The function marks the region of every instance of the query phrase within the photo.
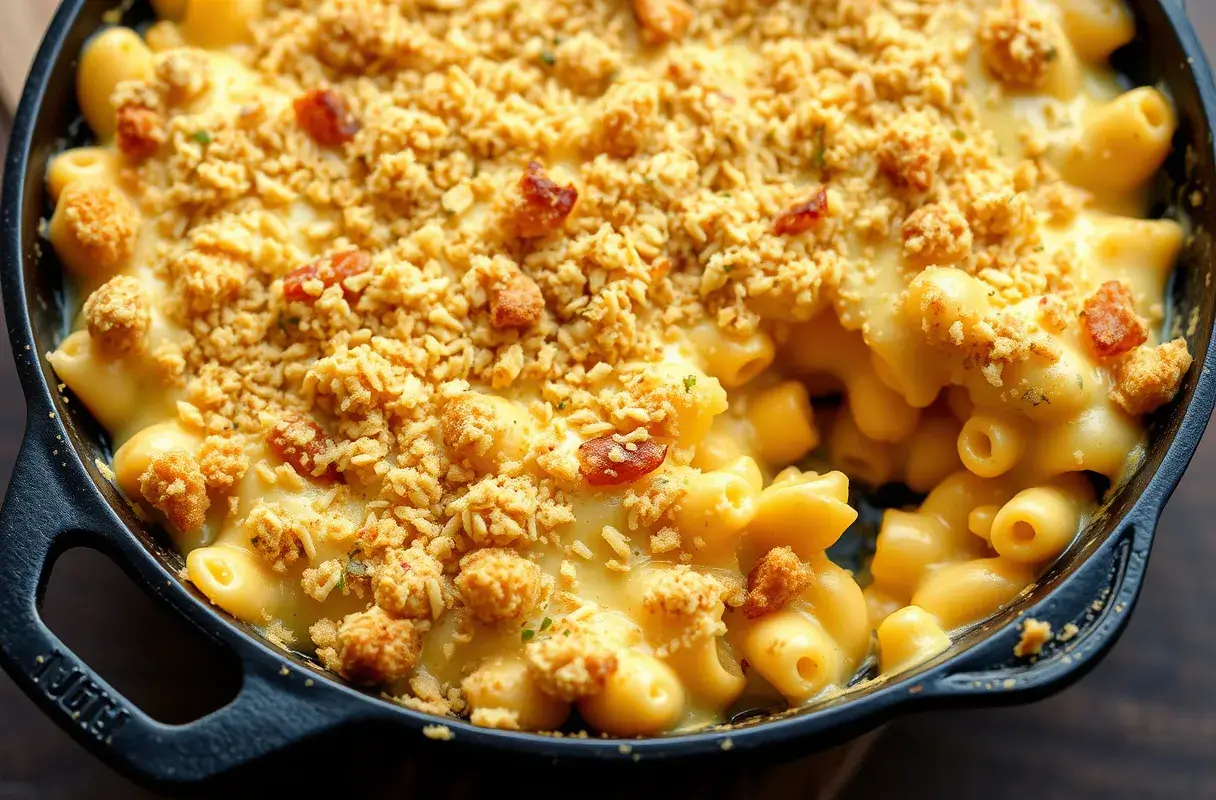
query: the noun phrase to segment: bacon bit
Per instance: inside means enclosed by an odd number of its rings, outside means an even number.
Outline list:
[[[560,228],[571,211],[579,195],[573,184],[562,188],[548,177],[539,162],[531,161],[526,167],[520,181],[521,200],[516,216],[516,229],[519,236],[525,238],[535,238]]]
[[[616,441],[612,433],[584,442],[578,449],[580,472],[588,483],[595,486],[618,485],[633,482],[657,469],[664,461],[668,447],[648,439],[624,445]]]
[[[518,328],[528,328],[540,320],[545,303],[544,298],[537,284],[530,278],[522,273],[514,273],[502,285],[493,290],[490,300],[491,324],[495,329]]]
[[[281,419],[266,435],[267,444],[282,460],[289,464],[302,476],[335,480],[339,477],[337,467],[331,463],[319,476],[315,474],[317,460],[320,455],[331,448],[333,443],[319,424],[309,418],[292,414]]]
[[[682,0],[633,0],[633,6],[636,18],[641,27],[640,33],[642,40],[649,44],[659,44],[683,38],[695,15],[693,8]]]
[[[780,610],[797,597],[812,581],[813,573],[788,546],[770,549],[749,572],[747,581],[749,590],[742,610],[750,620]]]
[[[330,255],[295,270],[284,277],[283,288],[284,299],[288,301],[298,301],[313,302],[318,298],[306,290],[306,283],[315,280],[320,280],[325,288],[341,283],[347,278],[368,271],[371,265],[371,258],[368,253],[358,250],[349,250]],[[352,299],[355,293],[343,287],[348,300]]]
[[[293,105],[298,125],[315,141],[323,147],[337,147],[349,142],[361,128],[361,123],[351,115],[340,95],[330,89],[317,89],[309,92],[295,100]]]
[[[777,216],[774,223],[774,232],[778,235],[797,235],[813,228],[828,211],[828,199],[826,188],[821,186],[816,191],[808,200],[794,205]]]
[[[136,161],[142,161],[154,155],[166,138],[160,113],[148,108],[128,104],[119,107],[116,114],[116,137],[118,149],[127,157]]]
[[[1134,308],[1134,298],[1129,288],[1121,281],[1108,281],[1101,285],[1095,293],[1085,301],[1082,313],[1082,321],[1094,353],[1102,359],[1121,355],[1132,350],[1146,341],[1148,334],[1147,321],[1137,315]]]

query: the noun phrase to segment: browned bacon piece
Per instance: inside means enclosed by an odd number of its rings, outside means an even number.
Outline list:
[[[320,280],[325,288],[340,283],[349,277],[367,271],[371,265],[371,259],[368,253],[358,250],[349,250],[327,256],[293,271],[284,278],[283,287],[284,298],[288,301],[298,301],[313,302],[318,298],[306,291],[306,284],[313,280]],[[348,301],[354,293],[344,288]]]
[[[1128,352],[1148,340],[1148,323],[1135,312],[1134,299],[1130,290],[1124,283],[1117,281],[1108,281],[1099,287],[1097,291],[1085,301],[1082,317],[1083,326],[1088,336],[1091,348],[1100,358],[1111,358]]]
[[[359,121],[352,116],[341,96],[331,89],[317,89],[309,92],[296,99],[293,104],[298,125],[315,141],[323,147],[337,147],[349,142],[362,127]]]
[[[634,482],[658,468],[664,462],[668,446],[649,440],[625,443],[618,442],[612,433],[584,442],[578,449],[580,472],[589,485],[618,485]]]
[[[561,227],[576,202],[578,193],[573,185],[561,187],[547,176],[539,162],[531,161],[526,167],[519,184],[521,196],[515,219],[517,235],[524,238],[533,238],[542,236]]]
[[[337,479],[339,474],[336,466],[331,463],[320,474],[316,474],[318,457],[333,445],[320,425],[310,418],[289,413],[276,423],[266,436],[266,440],[271,450],[284,461],[289,464],[302,476],[316,478]]]
[[[774,232],[779,235],[797,235],[813,228],[828,211],[828,199],[826,189],[821,186],[805,201],[794,205],[777,216],[774,222]]]

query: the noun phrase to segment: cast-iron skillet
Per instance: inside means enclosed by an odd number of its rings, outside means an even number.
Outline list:
[[[106,762],[145,783],[188,784],[208,779],[340,725],[375,723],[422,742],[421,728],[439,721],[345,686],[301,657],[285,654],[216,609],[178,576],[183,558],[136,517],[95,465],[108,454],[104,433],[78,402],[68,402],[44,357],[69,328],[60,265],[38,232],[48,208],[43,178],[48,160],[80,131],[73,87],[80,44],[99,27],[110,0],[67,0],[58,11],[35,60],[16,118],[5,170],[2,212],[4,308],[29,411],[27,431],[0,519],[0,665],[56,722]],[[1133,0],[1140,35],[1116,57],[1116,66],[1137,85],[1162,85],[1173,96],[1182,119],[1173,154],[1156,189],[1156,214],[1180,217],[1194,228],[1171,289],[1173,326],[1187,337],[1196,361],[1177,400],[1152,418],[1151,447],[1138,474],[1110,498],[1072,548],[1014,605],[966,634],[949,652],[908,674],[859,686],[847,695],[796,713],[759,716],[723,729],[630,742],[629,749],[612,739],[557,738],[476,728],[462,721],[443,720],[456,737],[444,747],[468,745],[548,758],[646,763],[674,757],[775,748],[808,752],[844,741],[903,711],[948,705],[994,705],[1028,701],[1058,690],[1088,671],[1119,636],[1137,599],[1159,514],[1190,460],[1213,408],[1216,356],[1210,346],[1216,295],[1209,291],[1216,206],[1206,203],[1216,182],[1216,160],[1211,133],[1216,94],[1208,64],[1178,0]],[[40,603],[50,567],[61,552],[76,546],[95,548],[115,559],[135,581],[237,657],[244,669],[241,689],[232,703],[188,725],[162,725],[126,700],[64,646],[39,618]],[[1075,623],[1080,632],[1066,643],[1054,645],[1033,665],[1013,658],[1017,616],[1024,614],[1050,621],[1056,630]]]

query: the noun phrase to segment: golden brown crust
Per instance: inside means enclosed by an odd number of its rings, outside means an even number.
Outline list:
[[[368,610],[348,615],[337,628],[336,637],[337,660],[340,674],[352,682],[365,685],[377,685],[391,683],[406,677],[418,663],[422,646],[420,634],[412,621],[393,619],[377,606]]]
[[[545,579],[539,567],[531,561],[507,549],[494,547],[477,550],[463,557],[460,562],[460,570],[455,583],[464,604],[477,619],[486,623],[496,623],[524,618],[538,607],[545,590]]]
[[[198,459],[200,469],[209,490],[222,493],[229,491],[241,480],[250,465],[244,450],[243,438],[236,436],[208,435],[204,440],[199,450]]]
[[[1085,301],[1082,313],[1082,322],[1089,348],[1100,358],[1112,358],[1127,353],[1145,342],[1148,336],[1148,322],[1136,313],[1133,295],[1129,286],[1123,281],[1106,281]]]
[[[558,632],[543,639],[529,643],[524,651],[530,672],[542,690],[555,697],[570,702],[599,693],[607,680],[617,669],[618,659],[613,646],[590,634]]]
[[[491,325],[496,329],[527,328],[536,324],[541,318],[545,303],[540,289],[532,279],[521,273],[517,272],[492,289],[490,299]]]
[[[169,523],[180,532],[191,533],[200,530],[206,521],[206,513],[210,505],[204,478],[196,460],[184,450],[173,449],[154,456],[140,478],[140,487],[142,498],[163,514]]]
[[[1000,5],[985,12],[979,28],[978,40],[985,65],[997,79],[1010,86],[1018,88],[1038,88],[1044,84],[1051,64],[1059,55],[1042,14],[1028,0],[1002,0]]]
[[[683,0],[633,0],[634,13],[638,21],[642,40],[649,44],[661,44],[682,39],[695,17],[695,10]]]
[[[875,155],[882,170],[897,186],[905,186],[917,191],[927,191],[933,186],[937,174],[941,168],[946,149],[941,123],[933,119],[925,112],[900,114],[878,128]]]
[[[779,610],[795,599],[811,582],[814,576],[811,568],[802,562],[790,547],[772,548],[760,558],[748,574],[748,594],[742,610],[750,620]]]
[[[1155,347],[1141,346],[1134,349],[1113,366],[1114,387],[1111,393],[1112,398],[1127,412],[1137,416],[1151,413],[1174,398],[1180,389],[1181,382],[1193,361],[1184,338],[1178,338],[1172,341]]]
[[[382,563],[376,568],[372,583],[375,603],[392,617],[412,619],[435,619],[454,602],[453,594],[444,577],[442,565],[418,546],[405,549],[390,549],[384,554]]]
[[[243,527],[250,544],[274,571],[281,572],[305,555],[304,539],[310,535],[301,523],[297,520],[279,503],[259,500],[244,519]]]
[[[966,218],[955,204],[949,203],[933,203],[918,208],[906,219],[901,227],[904,257],[918,266],[944,266],[966,261],[972,252],[973,236]]]
[[[334,479],[339,475],[334,463],[325,463],[323,459],[333,449],[333,444],[324,431],[314,420],[301,415],[289,414],[277,421],[266,434],[267,444],[276,455],[292,466],[298,474],[307,477]]]
[[[152,109],[126,103],[116,110],[116,143],[119,150],[128,158],[138,161],[151,157],[167,139],[163,118],[158,112]]]
[[[117,271],[129,261],[134,250],[140,222],[139,213],[123,193],[109,184],[98,182],[71,183],[63,190],[59,199],[60,209],[68,231],[89,259],[108,272]]]
[[[93,292],[83,305],[83,313],[90,336],[101,348],[103,352],[112,355],[122,355],[141,349],[151,322],[150,303],[138,280],[128,276],[116,276]]]

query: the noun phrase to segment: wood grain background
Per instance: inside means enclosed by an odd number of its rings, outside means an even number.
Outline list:
[[[1023,708],[926,714],[893,722],[877,741],[775,767],[749,767],[734,761],[632,777],[617,774],[596,782],[579,775],[468,763],[417,763],[395,742],[372,734],[338,736],[246,775],[240,789],[229,788],[216,797],[262,793],[349,797],[475,797],[513,787],[538,796],[686,795],[707,798],[842,796],[851,800],[870,797],[1095,798],[1216,798],[1216,512],[1216,431],[1212,429],[1163,516],[1142,599],[1119,646],[1087,678],[1053,698]],[[166,721],[184,721],[231,696],[234,677],[219,670],[215,656],[151,603],[100,555],[71,552],[56,566],[44,611],[49,623],[80,655],[139,704]],[[0,800],[154,797],[98,763],[46,718],[0,673]],[[54,0],[0,0],[0,97],[10,109]],[[6,484],[24,424],[24,407],[5,336],[0,331],[0,482]],[[1191,0],[1191,14],[1211,52],[1216,52],[1216,0]],[[8,120],[0,119],[0,138],[6,138]]]

